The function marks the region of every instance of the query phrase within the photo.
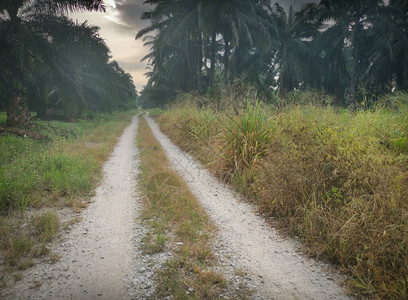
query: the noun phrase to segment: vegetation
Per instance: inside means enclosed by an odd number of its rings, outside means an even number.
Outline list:
[[[158,285],[155,296],[157,298],[173,297],[177,299],[193,298],[201,299],[208,298],[213,299],[218,297],[226,283],[222,275],[212,269],[214,259],[211,247],[211,240],[213,236],[214,228],[204,210],[196,199],[191,193],[185,183],[175,171],[171,169],[170,164],[160,145],[154,137],[146,121],[141,118],[138,133],[137,142],[140,152],[140,185],[143,192],[144,204],[143,217],[150,226],[151,230],[145,238],[142,248],[146,253],[156,253],[162,251],[166,248],[166,242],[170,239],[174,253],[173,257],[166,261],[164,267],[158,275]]]
[[[151,50],[144,59],[150,63],[149,80],[138,101],[145,107],[171,107],[159,117],[162,129],[182,148],[194,154],[219,177],[235,186],[257,204],[261,212],[276,219],[280,227],[301,238],[312,254],[329,259],[351,275],[350,288],[364,296],[405,299],[408,295],[407,184],[408,126],[407,120],[408,56],[408,6],[406,1],[394,0],[322,0],[318,3],[307,3],[297,11],[291,7],[287,10],[269,1],[242,0],[224,1],[183,1],[146,0],[155,7],[141,16],[152,23],[137,34]]]
[[[230,83],[240,77],[255,86],[259,96],[270,103],[285,97],[292,91],[315,89],[334,96],[335,103],[355,108],[356,104],[370,105],[377,101],[381,95],[408,88],[408,62],[406,50],[408,46],[408,7],[406,1],[396,0],[387,1],[379,0],[322,0],[318,3],[308,3],[296,12],[291,7],[287,12],[278,4],[272,5],[270,0],[216,0],[210,1],[192,0],[147,0],[146,3],[155,5],[152,11],[144,13],[142,18],[150,20],[152,24],[138,32],[136,38],[143,38],[145,45],[150,47],[150,52],[144,59],[150,62],[149,80],[141,95],[140,102],[147,107],[160,106],[174,99],[179,92],[195,92],[199,94],[216,95],[221,90],[220,86]]]
[[[408,295],[408,221],[408,208],[406,202],[408,194],[408,94],[395,94],[382,99],[383,104],[366,111],[360,110],[353,114],[346,110],[314,104],[288,105],[280,108],[247,102],[243,107],[222,105],[226,109],[218,112],[219,102],[200,108],[204,100],[191,95],[184,95],[184,100],[163,113],[159,118],[161,128],[183,149],[189,151],[205,163],[214,174],[233,185],[255,203],[261,213],[274,219],[284,231],[299,237],[313,256],[328,259],[350,275],[349,287],[360,295],[394,299],[405,299]],[[327,100],[318,93],[315,98]]]
[[[76,23],[65,16],[68,12],[81,10],[104,11],[103,1],[83,0],[58,0],[54,1],[42,0],[8,0],[0,2],[0,109],[7,109],[7,126],[14,127],[26,127],[30,119],[30,110],[34,110],[39,118],[54,119],[73,119],[79,116],[86,110],[109,112],[121,108],[125,108],[136,101],[136,91],[130,76],[121,69],[115,61],[110,62],[109,50],[98,33],[98,28],[85,23],[81,24]]]
[[[3,262],[0,268],[3,274],[8,274],[11,270],[27,268],[34,263],[33,259],[48,253],[51,260],[58,259],[49,252],[46,244],[58,234],[60,228],[66,226],[70,220],[60,220],[58,212],[61,207],[67,206],[72,207],[74,213],[78,213],[81,209],[87,205],[89,198],[98,181],[102,168],[103,163],[111,153],[119,135],[130,121],[133,111],[110,114],[95,114],[93,120],[78,120],[72,124],[59,121],[32,121],[31,130],[25,130],[21,132],[21,136],[5,133],[0,136],[0,255]]]

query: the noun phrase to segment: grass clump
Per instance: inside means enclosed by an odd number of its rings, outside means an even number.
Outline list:
[[[218,140],[219,144],[220,152],[222,156],[220,169],[217,165],[217,173],[223,178],[229,178],[234,173],[239,173],[246,169],[254,166],[261,158],[265,156],[268,145],[270,141],[270,133],[272,128],[267,120],[267,117],[260,105],[257,103],[254,105],[248,105],[247,109],[243,111],[236,117],[230,117],[226,127],[222,134]]]
[[[251,106],[238,112],[226,111],[217,113],[218,127],[216,136],[210,137],[208,146],[203,147],[198,138],[189,131],[187,126],[179,126],[194,117],[195,122],[200,122],[200,116],[205,114],[202,110],[189,104],[184,105],[192,112],[183,115],[183,105],[175,106],[160,116],[159,121],[162,128],[178,145],[187,150],[190,144],[198,144],[191,152],[205,162],[213,173],[235,186],[256,203],[260,212],[275,219],[285,231],[300,238],[312,255],[328,259],[350,275],[349,288],[362,296],[402,299],[408,298],[408,149],[406,143],[408,136],[408,125],[407,103],[402,95],[402,101],[392,107],[388,105],[354,113],[328,106],[304,105],[288,105],[282,108]]]
[[[171,169],[170,164],[164,152],[157,141],[153,136],[145,119],[140,119],[137,142],[140,152],[140,184],[144,193],[145,206],[143,212],[143,218],[149,223],[151,230],[144,240],[143,250],[148,253],[154,253],[164,250],[168,241],[173,245],[169,246],[175,251],[173,257],[166,262],[164,267],[158,274],[158,285],[155,296],[158,298],[173,297],[177,299],[192,298],[215,298],[220,294],[225,283],[225,279],[211,268],[214,260],[211,248],[211,241],[214,229],[203,209],[177,173]]]
[[[33,221],[33,228],[37,235],[39,235],[41,240],[45,242],[47,242],[51,241],[54,236],[58,233],[60,224],[59,218],[55,212],[51,211],[47,211],[47,212],[34,216]]]

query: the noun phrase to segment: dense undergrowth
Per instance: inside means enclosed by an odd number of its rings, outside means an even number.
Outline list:
[[[61,224],[59,219],[57,210],[61,207],[68,206],[77,212],[87,205],[89,197],[96,185],[100,176],[103,163],[111,153],[118,137],[128,123],[134,112],[119,112],[121,113],[95,115],[92,120],[79,120],[75,122],[43,121],[33,121],[29,129],[17,131],[18,135],[4,132],[0,136],[0,258],[4,265],[0,265],[0,270],[23,269],[33,264],[33,258],[49,253],[46,244],[57,234]]]
[[[369,110],[354,113],[334,107],[308,104],[283,106],[279,108],[261,105],[254,103],[242,108],[227,108],[222,111],[200,105],[203,101],[192,96],[167,110],[158,119],[162,129],[182,148],[192,153],[208,166],[213,173],[233,185],[256,203],[260,212],[275,219],[282,228],[292,235],[299,236],[312,255],[328,259],[350,275],[349,286],[352,291],[365,296],[406,299],[408,294],[408,94],[398,94],[385,99],[388,104]]]

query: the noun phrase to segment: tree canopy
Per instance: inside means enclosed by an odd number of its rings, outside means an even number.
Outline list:
[[[70,119],[77,117],[86,109],[110,112],[115,109],[124,107],[131,101],[135,101],[137,96],[135,88],[130,75],[124,72],[115,61],[110,61],[110,53],[108,48],[98,32],[99,28],[86,23],[78,24],[66,16],[68,12],[85,10],[96,11],[105,11],[103,1],[85,0],[0,0],[0,106],[7,107],[8,116],[7,121],[7,126],[25,126],[30,118],[29,109],[36,111],[38,117],[57,117]]]
[[[143,14],[142,18],[150,20],[151,24],[138,32],[136,38],[142,38],[151,51],[144,59],[149,61],[148,83],[141,95],[147,105],[158,105],[168,102],[180,91],[197,91],[202,93],[221,84],[226,84],[238,77],[248,80],[271,102],[276,94],[284,98],[289,92],[307,89],[315,89],[334,95],[338,104],[352,106],[357,102],[368,98],[374,101],[379,95],[393,91],[407,89],[408,81],[407,75],[408,10],[406,1],[360,0],[322,0],[319,4],[309,3],[296,12],[291,8],[286,12],[280,5],[264,0],[148,0],[144,2],[155,5],[154,9]]]

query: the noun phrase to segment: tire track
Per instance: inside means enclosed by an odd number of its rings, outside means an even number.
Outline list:
[[[209,215],[219,228],[219,237],[229,250],[236,267],[249,271],[253,282],[260,282],[256,287],[254,297],[261,299],[349,299],[344,288],[338,285],[343,279],[333,271],[329,271],[330,267],[309,259],[298,253],[298,245],[292,240],[283,238],[260,217],[255,214],[252,206],[239,200],[227,186],[222,184],[190,156],[177,148],[159,129],[158,125],[150,118],[146,117],[148,123],[157,139],[165,151],[174,168],[183,176],[192,192],[207,210]]]
[[[131,123],[124,131],[110,158],[105,164],[103,170],[103,179],[89,205],[80,215],[81,221],[73,225],[71,231],[58,244],[53,246],[51,251],[61,256],[60,260],[53,265],[42,261],[24,273],[23,279],[12,287],[2,290],[0,298],[15,299],[142,299],[150,295],[154,289],[152,282],[155,267],[151,263],[151,258],[143,256],[138,248],[146,230],[136,219],[139,215],[142,205],[138,198],[136,187],[136,176],[138,168],[138,153],[135,142],[138,120],[138,116],[134,116]]]

